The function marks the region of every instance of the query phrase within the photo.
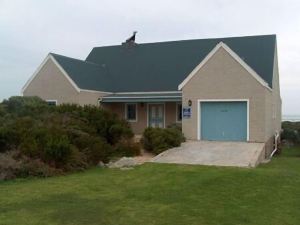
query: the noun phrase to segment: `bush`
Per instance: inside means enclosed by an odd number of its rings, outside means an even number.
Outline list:
[[[55,166],[59,167],[63,166],[63,164],[67,162],[71,155],[71,149],[70,142],[67,136],[49,136],[47,139],[46,145],[44,151],[44,156],[46,161],[50,163],[54,163]]]
[[[84,134],[74,139],[72,144],[76,146],[79,150],[81,152],[86,156],[86,159],[89,164],[94,165],[98,164],[99,161],[105,161],[105,162],[109,161],[110,157],[112,153],[112,146],[108,144],[107,144],[105,140],[99,137],[93,136],[91,136],[87,134]]]
[[[19,170],[20,170],[21,166],[21,162],[15,159],[15,158],[18,154],[18,152],[16,151],[9,151],[11,152],[1,153],[0,154],[0,180],[12,179],[16,177]]]
[[[30,136],[24,139],[20,145],[19,148],[23,154],[27,155],[26,156],[34,158],[40,156],[40,153],[37,141],[34,137],[30,137]]]
[[[16,173],[16,176],[21,177],[35,176],[40,177],[47,177],[63,174],[63,171],[56,168],[50,167],[50,166],[39,159],[33,159],[27,158],[22,162],[21,167]]]
[[[86,150],[85,152],[87,156],[89,164],[96,165],[101,161],[105,163],[109,162],[109,160],[112,154],[113,150],[112,146],[107,143],[104,141],[99,140],[93,143],[92,143],[91,147]]]
[[[141,148],[140,143],[135,143],[132,141],[124,141],[116,145],[116,147],[114,151],[115,152],[115,156],[122,156],[131,157],[136,156],[141,154]]]
[[[282,123],[282,128],[283,130],[281,134],[281,139],[293,144],[299,144],[300,142],[300,122],[292,122],[286,121]]]
[[[146,128],[143,134],[142,142],[144,149],[154,153],[154,154],[158,154],[170,148],[180,146],[181,143],[185,141],[185,139],[181,131],[177,128],[171,127],[173,128],[168,128],[164,129],[160,128]]]
[[[27,97],[15,96],[3,101],[2,106],[7,112],[12,114],[16,116],[38,116],[50,110],[51,106],[50,108],[47,103],[40,98],[38,97]]]
[[[65,170],[70,171],[81,171],[89,167],[89,166],[88,162],[87,157],[84,153],[79,151],[75,146],[71,146],[71,154],[68,162],[65,166]]]
[[[7,169],[12,176],[51,176],[52,174],[70,171],[81,170],[97,164],[101,161],[106,162],[110,161],[112,157],[119,156],[131,156],[139,154],[139,147],[132,143],[133,133],[127,121],[120,119],[116,115],[95,106],[81,106],[73,104],[65,104],[55,107],[48,106],[46,102],[37,97],[13,97],[0,103],[0,152],[11,152],[18,149],[19,154],[18,159],[12,159],[13,164],[21,166],[18,171],[11,169]]]
[[[14,143],[13,138],[15,135],[13,130],[7,127],[0,127],[0,153],[9,150],[11,145]]]
[[[295,144],[300,142],[299,132],[296,130],[294,130],[289,128],[285,128],[282,133],[281,135],[281,139],[290,141]]]

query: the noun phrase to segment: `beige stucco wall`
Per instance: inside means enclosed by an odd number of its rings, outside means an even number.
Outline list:
[[[267,139],[265,148],[266,156],[267,157],[270,155],[274,148],[274,139],[275,133],[280,133],[281,129],[281,106],[282,108],[280,93],[279,75],[278,64],[277,48],[275,46],[274,63],[273,70],[272,91],[271,93],[267,93],[266,98],[266,104],[265,108],[266,118],[265,123],[266,131],[265,135],[266,139]]]
[[[144,130],[148,125],[147,120],[147,109],[148,111],[147,103],[137,103],[137,113],[138,113],[136,122],[129,122],[135,134],[142,134]],[[166,127],[172,124],[176,123],[176,103],[174,102],[166,102],[165,105],[165,125]],[[125,119],[125,103],[102,103],[101,106],[105,109],[109,110],[117,114],[120,118]]]
[[[38,73],[23,92],[23,96],[38,96],[45,100],[57,100],[57,104],[69,103],[73,103],[83,105],[89,105],[87,104],[98,105],[98,99],[106,94],[99,92],[82,91],[78,92],[54,63],[50,57],[42,67]]]
[[[182,125],[185,136],[189,139],[197,140],[198,128],[198,99],[249,99],[249,141],[254,142],[263,142],[267,141],[266,129],[266,125],[269,126],[266,122],[266,112],[271,108],[265,105],[271,103],[272,92],[263,86],[231,56],[221,47],[194,76],[183,88],[183,107],[188,106],[188,100],[192,100],[192,115],[190,119],[183,119]]]
[[[280,132],[281,131],[282,113],[282,102],[280,94],[280,84],[279,75],[278,60],[277,45],[275,48],[274,62],[273,75],[273,101],[275,113],[274,114],[274,129],[276,132]]]
[[[81,90],[79,94],[78,95],[78,104],[81,105],[99,105],[99,99],[107,94],[99,92],[89,91],[87,91]]]

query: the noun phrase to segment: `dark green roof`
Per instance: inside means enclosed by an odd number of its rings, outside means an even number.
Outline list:
[[[112,91],[113,87],[112,83],[105,69],[99,65],[94,63],[85,61],[64,56],[52,53],[50,53],[55,59],[62,67],[76,84],[79,88],[84,89],[91,90],[108,91]]]
[[[264,80],[272,87],[273,69],[274,56],[276,41],[276,35],[264,35],[260,36],[234,37],[228,38],[202,39],[140,44],[130,45],[125,44],[116,46],[100,47],[94,48],[88,56],[85,61],[78,60],[52,54],[80,88],[103,91],[120,92],[176,91],[178,90],[178,86],[218,43],[222,41],[226,44],[236,53]]]

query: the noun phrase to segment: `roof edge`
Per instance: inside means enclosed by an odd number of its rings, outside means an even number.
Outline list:
[[[139,43],[135,43],[138,45],[142,45],[166,43],[172,43],[181,42],[192,41],[207,40],[222,39],[222,40],[226,39],[239,38],[264,37],[268,36],[269,37],[273,36],[273,37],[277,38],[276,34],[263,34],[261,35],[248,35],[238,36],[220,37],[210,38],[192,39],[174,40],[165,41],[149,42]],[[121,44],[117,45],[108,45],[93,47],[92,50],[99,48],[100,48],[119,47],[123,45]]]

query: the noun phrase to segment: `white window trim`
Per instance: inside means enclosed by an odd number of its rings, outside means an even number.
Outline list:
[[[209,60],[220,48],[222,48],[229,53],[229,55],[233,57],[242,67],[258,81],[261,85],[265,87],[270,91],[272,92],[272,90],[269,86],[267,82],[265,81],[243,60],[228,46],[225,43],[221,42],[215,46],[211,52],[209,52],[207,56],[201,61],[199,65],[197,65],[194,69],[182,82],[178,87],[178,90],[182,90],[182,89],[194,76]]]
[[[157,104],[163,105],[164,115],[163,129],[164,128],[166,128],[166,123],[165,125],[166,119],[166,111],[165,102],[161,103],[163,102],[158,102],[156,103],[147,103],[147,127],[149,127],[149,105],[159,105]]]
[[[47,99],[46,101],[47,103],[54,102],[55,102],[55,106],[59,105],[58,104],[58,101],[57,100]]]
[[[137,103],[126,103],[124,104],[125,108],[125,120],[127,120],[129,122],[137,122],[138,120],[138,107]],[[136,116],[135,120],[129,120],[127,116],[128,116],[127,113],[127,106],[130,105],[135,105]]]
[[[250,116],[249,113],[250,104],[249,99],[198,99],[197,110],[198,110],[197,117],[197,139],[200,140],[201,140],[201,102],[246,102],[247,104],[247,140],[249,143],[250,137],[249,119]]]
[[[181,120],[178,120],[178,105],[181,105],[182,108],[182,103],[181,102],[178,102],[176,103],[176,123],[182,123],[182,117]],[[181,110],[182,111],[182,110]],[[182,112],[181,112],[182,113]],[[181,115],[182,115],[182,114]]]

